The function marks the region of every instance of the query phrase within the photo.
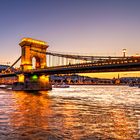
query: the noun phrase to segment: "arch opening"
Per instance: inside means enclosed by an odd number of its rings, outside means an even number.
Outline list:
[[[32,69],[34,69],[41,68],[40,59],[39,57],[32,57]]]

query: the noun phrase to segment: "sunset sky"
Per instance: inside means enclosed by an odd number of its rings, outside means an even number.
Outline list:
[[[133,55],[140,52],[140,0],[1,0],[0,3],[0,63],[9,62],[14,62],[21,54],[20,46],[18,45],[20,41],[23,37],[29,37],[34,38],[48,42],[49,46],[49,50],[60,52],[71,52],[84,54],[101,55],[122,55],[122,50],[123,48],[127,49],[127,55]]]

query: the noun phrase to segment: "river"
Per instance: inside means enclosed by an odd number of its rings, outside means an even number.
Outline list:
[[[135,87],[119,86],[72,86],[69,88],[56,88],[50,91],[46,91],[35,93],[20,92],[16,92],[9,90],[0,90],[0,140],[139,140],[140,138],[140,88]]]

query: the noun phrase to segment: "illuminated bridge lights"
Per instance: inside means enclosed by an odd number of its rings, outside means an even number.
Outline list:
[[[23,74],[19,74],[21,75],[18,75],[18,82],[24,82],[25,76]]]
[[[48,83],[49,81],[49,76],[43,75],[39,77],[39,79],[41,83]]]
[[[34,75],[30,78],[34,81],[38,80],[38,76],[36,75]]]
[[[38,81],[39,79],[40,82],[45,83],[49,81],[49,77],[45,75],[43,75],[39,76],[35,74],[31,76],[31,79],[34,81]]]

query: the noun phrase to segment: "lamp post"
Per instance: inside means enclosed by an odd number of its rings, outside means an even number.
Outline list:
[[[123,57],[127,56],[126,55],[126,49],[123,49]]]
[[[7,62],[7,65],[11,64],[9,63],[11,62]]]

